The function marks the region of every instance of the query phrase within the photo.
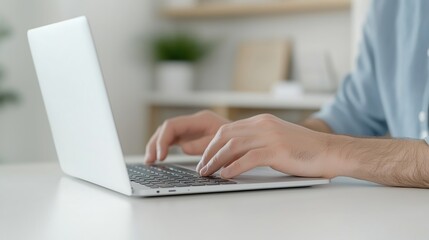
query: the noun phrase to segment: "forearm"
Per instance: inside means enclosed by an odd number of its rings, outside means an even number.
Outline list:
[[[429,188],[429,146],[422,140],[379,139],[374,139],[356,138],[344,136],[338,136],[332,135],[332,140],[329,147],[338,160],[339,166],[339,175],[348,176],[371,181],[386,185],[404,187],[410,187]]]
[[[319,119],[313,118],[309,118],[305,120],[300,124],[300,125],[312,130],[319,132],[329,133],[333,133],[333,132],[327,123]]]

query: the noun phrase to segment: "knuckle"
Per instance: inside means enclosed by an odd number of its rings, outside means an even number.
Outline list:
[[[230,150],[237,149],[241,144],[241,142],[239,138],[233,138],[229,141],[228,146]]]
[[[169,129],[171,128],[173,123],[171,122],[174,120],[170,119],[168,119],[164,121],[162,126],[164,130]]]
[[[253,161],[259,158],[259,154],[260,155],[258,151],[254,150],[250,150],[248,153],[248,157]]]
[[[213,115],[214,113],[212,111],[208,110],[204,110],[197,112],[196,115],[204,115],[202,116],[209,115]]]
[[[270,114],[264,113],[266,114],[261,114],[259,115],[259,119],[264,120],[273,120],[274,118],[274,116]]]
[[[233,168],[236,170],[240,170],[244,167],[242,162],[240,161],[235,161],[233,165]]]
[[[274,139],[280,139],[280,140],[284,138],[285,137],[284,133],[281,133],[283,132],[272,130],[274,131],[271,131],[269,132],[270,136]]]
[[[210,168],[213,164],[217,164],[220,160],[219,156],[217,155],[219,154],[217,154],[213,156],[212,160],[208,163],[208,164]]]
[[[251,145],[252,139],[251,139],[244,137],[234,137],[236,138],[232,138],[229,142],[229,150],[233,151],[234,152],[238,152],[242,151],[242,150],[247,148]]]
[[[224,124],[226,125],[222,125],[219,129],[217,133],[218,137],[222,139],[223,138],[224,138],[228,131],[230,127],[230,124]]]
[[[265,114],[259,118],[257,123],[263,127],[270,127],[276,124],[277,123],[277,119],[273,115],[267,114]]]
[[[201,111],[200,111],[194,114],[194,117],[202,119],[208,119],[213,117],[214,115],[215,117],[215,113],[209,110],[203,110]]]

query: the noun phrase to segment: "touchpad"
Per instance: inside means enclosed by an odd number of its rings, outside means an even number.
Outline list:
[[[257,167],[238,176],[231,180],[236,181],[242,183],[255,183],[276,182],[280,182],[298,180],[302,180],[302,178],[296,177],[291,176],[274,170],[269,167]],[[183,167],[190,170],[196,171],[195,170],[198,163],[194,162],[185,162],[181,163],[174,164]],[[213,175],[220,176],[220,170]]]

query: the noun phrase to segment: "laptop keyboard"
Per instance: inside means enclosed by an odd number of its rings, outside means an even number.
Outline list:
[[[168,165],[150,165],[152,166],[141,164],[131,164],[127,165],[128,173],[131,181],[152,188],[164,188],[179,187],[200,186],[221,185],[232,184],[236,184],[236,182],[228,180],[213,176],[205,177],[200,176],[197,172],[180,167],[176,166]]]

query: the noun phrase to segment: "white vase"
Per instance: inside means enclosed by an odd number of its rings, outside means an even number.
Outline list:
[[[158,91],[166,93],[178,94],[182,93],[186,93],[192,90],[193,86],[193,82],[194,74],[193,64],[189,62],[172,61],[170,62],[162,62],[158,64],[156,71],[156,75],[157,85]]]

